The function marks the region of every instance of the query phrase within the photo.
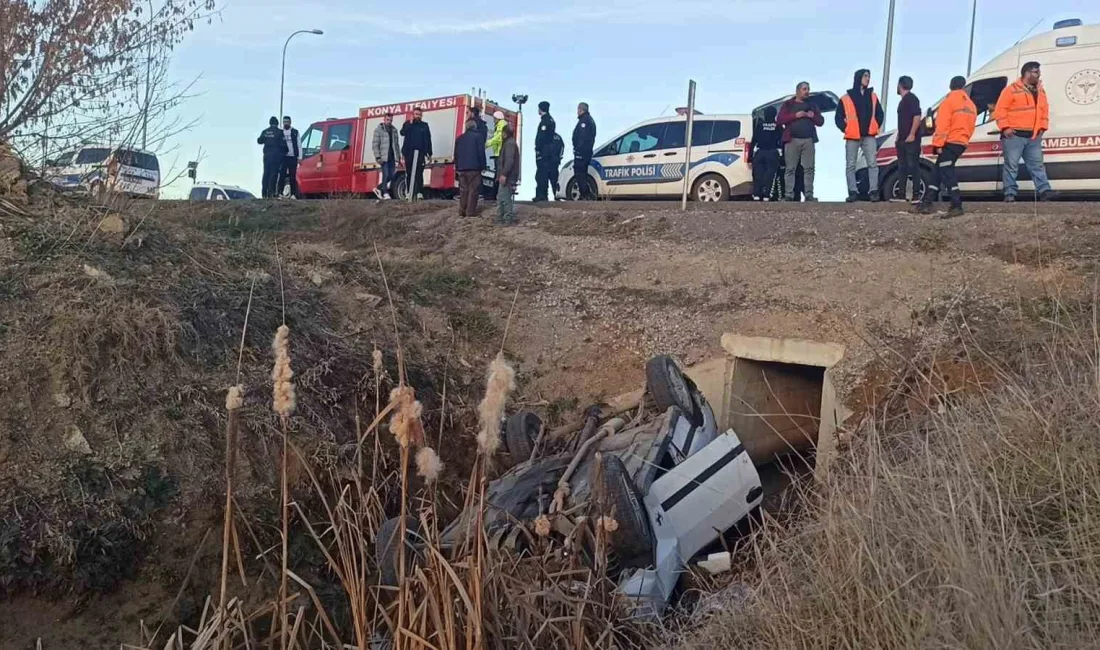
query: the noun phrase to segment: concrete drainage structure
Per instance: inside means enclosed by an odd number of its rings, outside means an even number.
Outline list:
[[[788,453],[814,457],[814,471],[819,477],[826,471],[836,452],[836,431],[850,413],[838,402],[831,376],[832,369],[843,358],[844,349],[842,345],[803,340],[744,336],[729,332],[722,336],[721,343],[726,355],[690,368],[686,371],[714,408],[720,430],[734,429],[756,466],[765,465]]]

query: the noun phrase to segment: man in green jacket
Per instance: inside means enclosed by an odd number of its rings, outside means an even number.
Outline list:
[[[498,191],[497,195],[498,209],[498,221],[503,224],[514,224],[516,219],[514,203],[514,195],[520,172],[520,151],[511,125],[505,125],[502,130],[503,140],[497,164],[497,173]]]

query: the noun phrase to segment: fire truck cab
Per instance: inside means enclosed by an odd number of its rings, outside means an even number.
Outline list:
[[[420,107],[432,133],[433,155],[427,162],[424,170],[423,189],[426,196],[449,198],[457,192],[457,177],[454,167],[454,147],[456,139],[463,131],[469,108],[476,106],[480,108],[491,135],[495,127],[494,113],[501,110],[519,138],[521,114],[472,94],[464,94],[361,108],[357,117],[331,119],[313,123],[301,136],[302,157],[297,174],[301,196],[311,198],[338,196],[367,196],[379,185],[381,174],[372,149],[373,133],[386,114],[393,114],[393,126],[399,131],[406,120],[412,119],[413,108]],[[399,161],[394,184],[394,198],[407,199],[408,186],[403,161]],[[489,188],[493,182],[493,169],[483,173],[483,182]]]

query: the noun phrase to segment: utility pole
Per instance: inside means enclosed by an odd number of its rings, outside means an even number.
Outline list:
[[[972,16],[970,34],[967,69],[966,75],[968,80],[972,70],[972,66],[974,45],[976,21],[976,14],[977,0],[973,0],[972,5]]]
[[[889,7],[888,21],[885,52],[883,70],[883,82],[880,88],[880,100],[884,113],[886,112],[889,99],[891,94],[889,91],[891,78],[890,71],[895,12],[895,0],[890,0]]]

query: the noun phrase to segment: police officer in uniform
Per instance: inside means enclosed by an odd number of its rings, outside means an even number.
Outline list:
[[[541,101],[538,106],[540,118],[539,128],[535,141],[536,165],[536,188],[534,202],[548,201],[548,185],[556,185],[556,175],[558,160],[555,160],[554,143],[556,131],[556,124],[549,112],[550,104],[546,101]]]
[[[596,188],[592,186],[588,171],[592,156],[596,135],[596,125],[589,112],[589,107],[587,103],[581,102],[577,107],[578,121],[572,136],[574,155],[573,171],[579,192],[579,200],[593,200],[597,199]]]
[[[263,146],[263,163],[262,198],[274,198],[277,194],[279,176],[284,164],[284,158],[287,154],[288,149],[284,134],[276,117],[272,116],[269,121],[269,127],[261,132],[257,140],[258,144]]]

